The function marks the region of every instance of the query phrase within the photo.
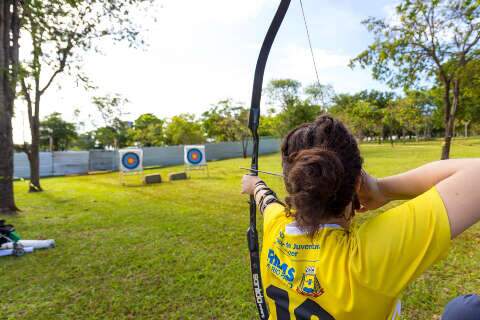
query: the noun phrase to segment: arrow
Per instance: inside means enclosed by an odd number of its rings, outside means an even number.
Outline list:
[[[273,173],[265,171],[252,169],[250,168],[240,167],[240,169],[252,172],[254,172],[266,174],[280,177],[284,177],[284,175],[276,173]]]

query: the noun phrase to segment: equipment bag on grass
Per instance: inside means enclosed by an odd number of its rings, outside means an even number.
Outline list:
[[[16,231],[13,225],[7,224],[6,225],[4,220],[0,220],[0,246],[8,242],[12,242],[16,243],[17,242],[21,239],[17,232]]]

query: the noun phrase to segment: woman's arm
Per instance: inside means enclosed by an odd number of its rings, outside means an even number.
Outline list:
[[[368,175],[364,175],[362,186],[359,192],[359,197],[362,204],[366,209],[374,209],[393,200],[408,199],[416,197],[436,185],[447,210],[451,227],[452,238],[458,235],[475,223],[480,220],[480,159],[456,159],[433,162],[401,174],[376,180]]]
[[[263,214],[267,206],[273,203],[281,203],[278,199],[277,195],[265,184],[266,183],[257,176],[245,175],[242,180],[242,193],[252,195],[254,196],[258,208],[262,214]]]

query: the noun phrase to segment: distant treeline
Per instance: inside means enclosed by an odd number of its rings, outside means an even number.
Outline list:
[[[314,120],[319,114],[327,112],[343,120],[361,141],[393,141],[405,139],[426,139],[443,136],[445,129],[441,90],[437,89],[407,91],[401,95],[386,91],[367,90],[352,94],[336,94],[331,86],[313,85],[303,88],[300,82],[290,79],[271,80],[265,91],[267,105],[272,106],[264,110],[258,133],[263,136],[282,137],[290,130],[300,124]],[[189,114],[181,114],[168,119],[158,117],[150,113],[142,114],[133,122],[122,121],[119,116],[122,112],[102,114],[106,124],[91,131],[78,133],[79,124],[67,122],[62,118],[60,113],[54,113],[41,120],[41,149],[46,150],[76,150],[109,149],[135,145],[144,147],[230,141],[243,141],[246,146],[250,137],[247,125],[249,110],[244,104],[236,103],[231,100],[223,100],[212,106],[199,117]],[[476,106],[480,101],[480,88],[477,96],[473,86],[462,98],[462,109],[457,113],[454,135],[468,136],[474,134],[479,130],[480,110]]]

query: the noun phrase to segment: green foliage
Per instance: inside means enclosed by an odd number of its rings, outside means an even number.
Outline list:
[[[203,132],[201,124],[196,120],[194,115],[190,114],[181,114],[171,118],[167,124],[165,131],[165,138],[166,144],[170,145],[174,145],[197,144],[204,143],[206,139]]]
[[[393,87],[410,87],[424,80],[439,77],[444,81],[451,80],[470,60],[478,58],[479,39],[480,25],[476,22],[480,17],[480,11],[479,4],[475,1],[457,1],[441,0],[437,1],[409,0],[403,0],[396,8],[395,16],[390,20],[371,17],[362,22],[374,36],[374,41],[367,49],[361,53],[351,62],[352,66],[357,64],[363,67],[371,66],[374,78],[384,80]]]
[[[61,151],[68,150],[72,143],[78,136],[76,129],[75,123],[70,123],[61,118],[61,113],[55,112],[48,116],[42,121],[40,122],[41,146],[44,150],[49,150],[50,146],[50,136],[52,140],[53,151]]]
[[[322,111],[322,106],[316,103],[321,99],[326,99],[328,85],[324,87],[310,86],[306,89],[307,98],[303,101],[299,94],[302,84],[298,81],[290,79],[279,79],[271,81],[267,87],[267,93],[272,103],[280,104],[280,112],[273,117],[273,112],[270,112],[270,116],[262,119],[266,124],[261,123],[260,132],[272,134],[276,136],[282,136],[295,127],[304,123],[313,121]]]
[[[90,131],[78,135],[77,139],[75,141],[72,146],[73,146],[72,149],[75,150],[91,150],[96,148],[96,146],[95,131]]]
[[[41,319],[227,319],[234,320],[257,319],[257,313],[253,300],[245,230],[248,224],[248,197],[239,193],[240,178],[245,173],[237,168],[248,165],[249,160],[234,159],[209,163],[210,179],[198,172],[189,180],[135,188],[121,187],[117,173],[74,177],[60,177],[43,180],[46,191],[42,194],[25,193],[28,188],[25,182],[15,182],[18,205],[22,208],[22,214],[7,218],[25,239],[52,238],[57,240],[57,248],[33,253],[20,258],[2,257],[0,263],[0,291],[8,296],[2,300],[2,317],[6,319],[36,320]],[[402,298],[402,320],[438,319],[446,303],[457,295],[478,291],[480,284],[478,240],[480,236],[480,226],[477,225],[453,241],[449,254],[409,286]],[[393,148],[383,145],[361,145],[367,171],[379,177],[398,173],[437,159],[440,141],[400,145]],[[455,140],[452,153],[454,157],[480,157],[480,140]],[[273,172],[281,172],[280,155],[261,156],[261,169]],[[261,176],[281,197],[285,195],[281,178]],[[149,171],[145,173],[160,173],[163,177],[184,167],[179,166]],[[357,218],[365,220],[365,213]]]
[[[313,105],[307,100],[303,101],[299,100],[292,100],[290,103],[283,107],[282,111],[278,114],[277,125],[277,131],[281,137],[297,126],[307,122],[311,122],[321,114],[321,107],[317,105]]]
[[[458,113],[458,117],[461,122],[476,122],[480,121],[480,60],[475,60],[470,62],[461,75],[462,90],[461,95],[460,105],[462,106]]]
[[[96,147],[103,149],[115,149],[122,148],[128,146],[129,138],[129,134],[130,124],[117,118],[112,120],[112,125],[98,128],[95,132]]]
[[[235,104],[230,100],[219,101],[219,102],[208,110],[202,114],[202,120],[203,127],[208,138],[218,142],[227,141],[242,141],[250,136],[248,125],[249,109],[246,108],[239,104]]]
[[[392,135],[397,128],[396,112],[393,93],[389,92],[383,92],[372,90],[370,91],[362,91],[354,95],[346,94],[341,94],[335,97],[332,106],[329,111],[346,122],[357,136],[361,138],[368,137],[376,137],[380,139],[388,135]]]
[[[269,109],[267,114],[266,115],[262,115],[258,131],[259,136],[264,136],[275,137],[280,135],[278,134],[280,134],[278,130],[279,126],[279,118],[275,113],[275,109]]]
[[[304,92],[307,96],[307,100],[309,100],[311,104],[319,105],[322,109],[326,109],[330,106],[335,95],[334,91],[333,86],[329,85],[324,85],[315,83],[315,84],[310,85],[305,88]]]
[[[270,102],[274,104],[279,104],[283,107],[290,105],[295,102],[298,98],[300,89],[302,85],[299,81],[291,79],[275,79],[271,80],[265,90],[270,99]]]
[[[31,55],[23,55],[22,72],[23,79],[28,87],[35,85],[31,80],[40,78],[42,71],[42,66],[48,66],[53,72],[48,79],[43,88],[38,88],[42,94],[46,91],[51,84],[60,73],[67,71],[77,76],[80,81],[87,80],[80,72],[80,63],[83,59],[82,53],[92,49],[99,50],[99,44],[98,40],[125,41],[132,46],[139,46],[144,42],[139,36],[139,26],[132,21],[129,11],[147,7],[150,1],[138,0],[55,0],[44,1],[38,0],[24,0],[23,4],[22,27],[22,37],[28,40],[31,44]]]
[[[351,66],[359,65],[364,68],[371,67],[373,77],[385,81],[392,87],[402,87],[408,90],[416,86],[429,85],[436,79],[441,85],[443,90],[443,104],[445,135],[445,143],[442,149],[441,159],[448,159],[450,146],[457,111],[461,109],[460,101],[461,91],[461,77],[470,62],[480,59],[480,25],[478,21],[480,17],[480,2],[471,0],[463,1],[439,0],[432,1],[418,0],[403,0],[397,5],[395,15],[386,19],[380,19],[373,17],[366,19],[363,23],[374,36],[374,40],[372,44],[351,61]]]
[[[147,113],[140,116],[134,123],[133,128],[129,132],[129,139],[132,143],[137,144],[145,147],[160,146],[164,144],[165,140],[164,134],[164,130],[165,120],[160,119],[151,113]]]

